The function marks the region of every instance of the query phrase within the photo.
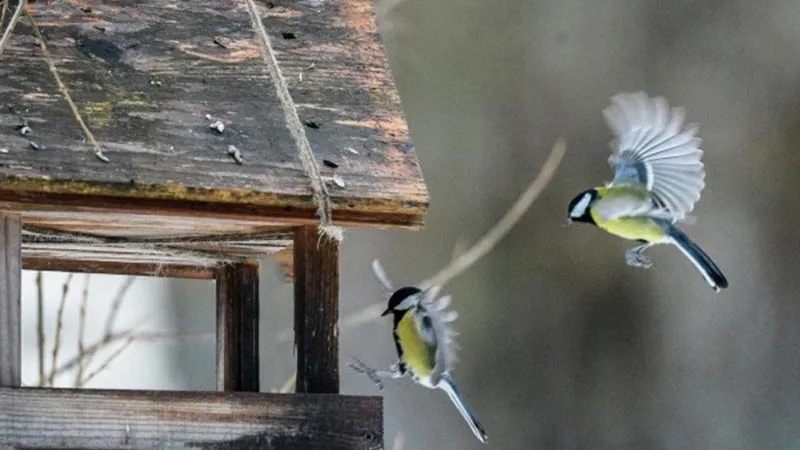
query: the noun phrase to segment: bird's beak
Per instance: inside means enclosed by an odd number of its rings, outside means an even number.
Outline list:
[[[564,224],[562,224],[562,227],[567,227],[572,223],[572,219],[569,217],[568,216]]]
[[[383,317],[391,313],[391,309],[389,309],[387,308],[381,315],[381,317]]]

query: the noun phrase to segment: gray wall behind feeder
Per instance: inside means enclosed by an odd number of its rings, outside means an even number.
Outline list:
[[[447,287],[459,312],[460,360],[455,375],[462,392],[490,433],[490,446],[505,449],[575,449],[795,448],[800,439],[800,356],[800,318],[797,226],[799,199],[797,171],[800,166],[800,58],[800,3],[786,0],[713,2],[709,1],[464,1],[380,0],[377,5],[379,23],[413,137],[432,196],[432,209],[421,232],[349,231],[342,247],[341,311],[344,316],[383,299],[368,263],[379,257],[397,286],[421,281],[448,262],[458,237],[471,243],[495,223],[535,175],[559,134],[568,138],[568,152],[555,181],[497,250]],[[699,122],[709,183],[694,213],[698,223],[683,228],[716,259],[731,281],[731,288],[716,296],[677,249],[661,247],[650,250],[656,266],[649,270],[626,267],[623,254],[630,244],[583,225],[561,229],[568,201],[580,190],[608,181],[608,130],[600,113],[614,93],[641,89],[687,108],[689,122]],[[433,393],[406,381],[388,384],[385,395],[387,444],[403,430],[407,449],[482,448],[442,392]],[[272,263],[262,270],[263,389],[279,385],[294,367],[291,341],[273,344],[277,331],[291,326],[291,287],[283,285]],[[341,330],[342,392],[374,395],[374,387],[364,376],[350,372],[343,364],[352,355],[378,367],[395,362],[389,319],[377,319],[361,327]],[[213,361],[213,341],[200,363],[188,355],[178,359],[189,375]],[[182,314],[197,295],[183,295],[175,314]]]

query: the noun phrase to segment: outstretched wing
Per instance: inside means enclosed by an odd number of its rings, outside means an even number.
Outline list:
[[[447,310],[451,300],[450,296],[437,297],[440,287],[435,286],[418,295],[422,296],[414,315],[415,322],[423,339],[429,344],[435,347],[435,364],[431,376],[432,384],[437,384],[442,374],[451,370],[455,362],[455,348],[454,337],[458,334],[448,325],[458,317],[454,311]]]
[[[392,284],[389,279],[379,260],[375,259],[372,263],[372,269],[375,276],[385,289],[386,293],[390,293],[394,291]]]
[[[612,97],[612,104],[602,112],[616,138],[612,144],[614,151],[609,161],[614,170],[613,186],[625,184],[644,186],[649,191],[657,209],[664,210],[672,220],[681,220],[693,209],[705,185],[705,173],[701,157],[703,152],[698,148],[702,139],[696,138],[697,126],[684,127],[684,112],[682,108],[671,108],[663,97],[650,98],[643,92],[618,94]]]

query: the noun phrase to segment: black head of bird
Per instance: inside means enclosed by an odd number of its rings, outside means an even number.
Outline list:
[[[566,224],[570,224],[572,222],[577,222],[594,223],[589,207],[593,201],[597,198],[598,193],[596,189],[592,188],[584,191],[579,194],[571,200],[568,206]]]
[[[413,287],[403,287],[393,292],[388,302],[387,309],[382,314],[383,317],[391,313],[401,314],[415,305],[414,296],[422,292],[419,288],[411,286]]]

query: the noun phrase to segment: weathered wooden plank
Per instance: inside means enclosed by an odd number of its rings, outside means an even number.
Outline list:
[[[296,391],[307,393],[339,393],[338,324],[339,278],[339,253],[337,244],[319,235],[317,226],[297,227],[295,234],[294,250],[295,278],[295,343],[297,350],[297,366]]]
[[[37,388],[0,388],[0,445],[10,445],[17,448],[164,449],[170,450],[187,449],[252,450],[276,449],[287,450],[297,449],[354,450],[383,448],[382,401],[380,397],[363,397],[332,395],[268,394],[250,393],[209,393],[49,389]]]
[[[0,386],[11,387],[21,386],[21,273],[22,269],[21,260],[21,234],[22,224],[19,217],[3,214],[0,210]]]
[[[20,24],[3,56],[0,73],[4,85],[0,93],[0,144],[9,151],[0,155],[0,200],[27,205],[46,203],[72,208],[101,207],[143,211],[154,205],[175,212],[261,216],[311,222],[316,216],[308,181],[289,135],[273,87],[266,74],[247,11],[242,1],[188,2],[146,0],[133,3],[117,2],[51,0],[43,7],[37,3],[30,7],[42,28],[56,64],[79,109],[111,161],[108,165],[96,159],[76,126],[74,118],[52,80],[24,22]],[[400,111],[399,102],[375,26],[371,0],[329,0],[322,6],[309,2],[258,2],[284,71],[324,176],[341,175],[346,187],[331,186],[334,220],[377,225],[419,226],[428,204],[428,193]],[[227,153],[229,144],[241,149],[245,163],[238,166]],[[206,114],[227,124],[223,134],[210,129]],[[23,136],[14,128],[26,119],[33,133]],[[321,164],[324,159],[338,163],[336,170]]]
[[[23,258],[23,269],[28,270],[51,271],[82,273],[127,275],[142,276],[154,276],[170,278],[201,279],[213,279],[215,275],[215,268],[184,264],[174,264],[144,263],[136,261],[125,262],[119,261],[74,260],[60,259],[54,257],[40,258]]]
[[[107,208],[97,211],[87,208],[80,210],[76,219],[76,212],[59,210],[54,210],[49,210],[24,210],[23,217],[27,229],[38,229],[60,231],[70,233],[80,233],[106,237],[133,238],[147,238],[162,239],[166,237],[250,235],[285,232],[291,233],[291,227],[274,222],[269,222],[260,217],[249,220],[242,218],[210,217],[204,214],[201,207],[195,214],[187,215],[164,216],[161,212],[150,213],[146,210],[139,213],[127,213],[117,208]],[[12,206],[0,204],[0,208],[10,211],[24,209],[23,205]]]
[[[109,236],[84,233],[78,234],[65,233],[60,230],[34,228],[26,224],[23,233],[23,261],[26,269],[126,274],[135,275],[186,278],[213,278],[213,268],[220,263],[241,261],[279,253],[292,243],[293,232],[282,227],[269,227],[273,230],[248,234],[219,235],[211,234],[199,234],[188,236],[171,236],[167,232],[162,237],[137,235],[131,232],[129,236]],[[279,260],[286,259],[279,255]]]
[[[258,392],[260,371],[259,356],[259,285],[258,264],[255,260],[240,263],[226,264],[219,267],[216,272],[217,320],[217,390],[226,391]]]

